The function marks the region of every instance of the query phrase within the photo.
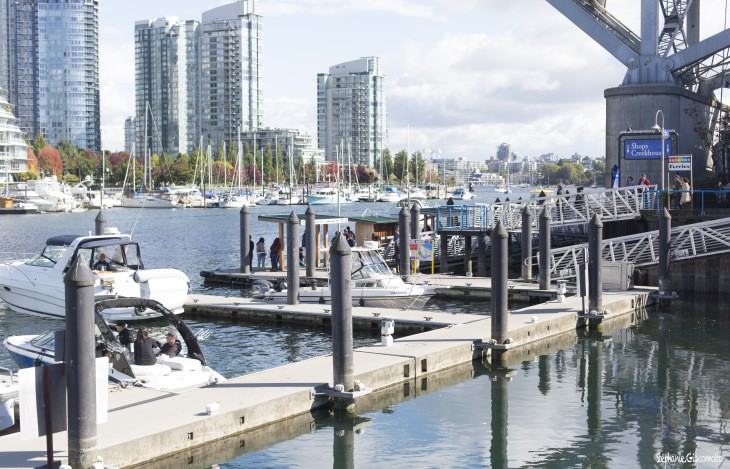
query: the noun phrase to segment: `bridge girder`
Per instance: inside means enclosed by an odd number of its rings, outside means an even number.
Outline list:
[[[641,37],[635,33],[607,10],[605,0],[545,0],[628,68],[622,84],[675,84],[713,99],[714,91],[721,87],[728,87],[730,80],[724,79],[725,69],[730,59],[730,30],[726,30],[699,41],[700,21],[700,0],[641,0]]]

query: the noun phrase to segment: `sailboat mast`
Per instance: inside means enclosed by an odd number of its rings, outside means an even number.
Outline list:
[[[253,159],[253,192],[255,196],[256,190],[256,133],[254,130],[253,138],[254,136],[253,143],[253,147],[252,151]]]

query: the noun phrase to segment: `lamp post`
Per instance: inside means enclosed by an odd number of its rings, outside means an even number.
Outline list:
[[[658,110],[655,116],[655,124],[652,128],[652,130],[660,132],[661,146],[661,191],[663,192],[665,188],[665,142],[664,144],[665,136],[665,129],[664,131],[665,124],[663,111]],[[660,113],[662,122],[661,127],[658,124],[658,120]]]

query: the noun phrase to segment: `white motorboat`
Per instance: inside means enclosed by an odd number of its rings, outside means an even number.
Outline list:
[[[65,318],[65,293],[64,276],[78,256],[92,268],[101,254],[105,255],[112,269],[107,271],[94,271],[94,293],[96,298],[113,297],[128,297],[152,299],[159,301],[167,308],[178,314],[183,312],[183,306],[188,294],[189,278],[182,272],[175,269],[144,269],[139,246],[129,235],[120,234],[114,229],[108,229],[109,234],[94,236],[62,235],[49,238],[42,252],[29,260],[0,264],[0,298],[14,311],[53,317]],[[134,308],[105,311],[106,320],[139,320],[158,317],[159,313],[152,311],[140,311]]]
[[[245,206],[250,207],[256,206],[256,204],[248,195],[244,194],[227,194],[222,197],[219,203],[219,208],[234,208],[239,209]]]
[[[142,194],[137,194],[132,197],[124,197],[121,201],[121,206],[128,208],[164,208],[168,209],[173,208],[179,208],[185,205],[181,204],[178,204],[178,200],[170,194],[158,194],[140,193]]]
[[[396,203],[406,197],[404,193],[400,191],[395,187],[391,186],[387,186],[384,190],[379,196],[379,201],[384,202],[392,202]]]
[[[455,200],[469,200],[473,198],[474,197],[473,193],[462,187],[456,188],[453,192],[452,198]]]
[[[15,412],[14,408],[17,404],[17,400],[19,395],[19,386],[17,377],[13,375],[12,371],[4,367],[0,367],[0,395],[0,431],[4,430],[11,427],[15,424]]]
[[[209,367],[198,342],[209,335],[210,331],[202,330],[194,334],[179,317],[156,301],[137,298],[120,298],[97,301],[95,307],[95,348],[97,356],[108,356],[110,361],[109,381],[129,385],[135,385],[158,390],[175,391],[214,384],[221,381],[226,381],[224,377]],[[150,327],[151,335],[163,336],[174,329],[182,340],[181,344],[182,348],[181,353],[171,358],[166,355],[158,355],[156,364],[144,366],[133,364],[129,350],[120,344],[117,336],[107,324],[104,319],[103,311],[107,309],[131,309],[154,310],[161,317],[167,320],[164,326]],[[3,345],[20,368],[55,363],[55,330],[50,330],[38,335],[11,336],[5,339]]]
[[[313,194],[306,195],[306,200],[309,205],[328,205],[353,203],[355,201],[351,195],[341,191],[334,187],[318,187]]]
[[[379,190],[377,187],[373,187],[371,184],[366,187],[362,187],[355,192],[354,196],[358,201],[365,202],[374,202],[378,200],[379,194]]]
[[[432,286],[413,284],[407,284],[397,275],[392,272],[376,247],[370,242],[366,242],[366,247],[352,247],[351,288],[353,306],[363,306],[396,309],[419,309],[430,299],[434,292]],[[276,301],[287,301],[287,292],[285,286],[276,286],[265,280],[257,280],[252,286],[252,296],[257,299]],[[329,285],[324,287],[302,287],[299,291],[299,302],[304,303],[314,303],[327,304],[331,303],[331,294]]]

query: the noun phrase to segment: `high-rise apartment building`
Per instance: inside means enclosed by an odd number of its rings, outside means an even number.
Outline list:
[[[510,144],[503,143],[498,146],[497,153],[497,159],[500,161],[511,161],[511,148]]]
[[[0,85],[7,86],[9,102],[14,105],[22,129],[30,139],[41,134],[50,145],[54,146],[64,139],[81,148],[99,151],[101,146],[98,64],[98,0],[0,0],[0,72],[5,74]]]
[[[200,108],[202,134],[212,145],[236,140],[239,130],[243,132],[256,130],[261,127],[263,114],[262,93],[263,31],[261,16],[256,13],[256,0],[240,0],[202,13],[201,43]]]
[[[124,151],[131,155],[136,148],[136,120],[134,116],[130,116],[125,119],[124,128]]]
[[[360,59],[336,65],[330,68],[328,73],[320,73],[317,77],[317,127],[318,147],[324,150],[326,160],[335,162],[337,152],[347,155],[348,149],[354,164],[361,164],[373,167],[387,144],[386,105],[384,78],[380,70],[380,61],[378,57],[365,57]]]
[[[137,153],[141,154],[146,151],[156,154],[166,153],[173,156],[179,153],[189,153],[195,146],[195,137],[199,134],[198,81],[199,59],[198,55],[199,25],[197,21],[181,21],[175,16],[149,21],[136,21],[135,26],[135,116],[136,132],[135,139]]]

